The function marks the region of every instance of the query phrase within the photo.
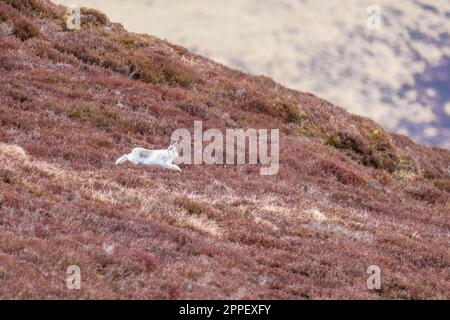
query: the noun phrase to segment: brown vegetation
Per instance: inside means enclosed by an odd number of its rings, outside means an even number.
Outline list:
[[[406,137],[391,134],[370,120],[355,116],[311,94],[286,89],[265,77],[255,77],[232,70],[155,37],[129,33],[95,10],[82,9],[84,27],[77,31],[65,30],[63,19],[65,9],[40,0],[9,0],[0,2],[0,21],[17,29],[13,34],[0,33],[0,298],[142,298],[177,299],[205,298],[298,299],[336,298],[390,299],[450,298],[450,151],[416,144]],[[192,130],[194,120],[200,119],[210,128],[280,128],[281,136],[279,175],[259,176],[259,166],[194,166],[182,165],[183,173],[130,165],[114,166],[115,158],[136,146],[159,148],[166,146],[174,129],[185,128]],[[82,273],[82,290],[68,290],[64,283],[68,265],[79,265]],[[382,290],[372,291],[366,288],[367,266],[376,264],[382,269]],[[119,101],[127,108],[117,108]]]

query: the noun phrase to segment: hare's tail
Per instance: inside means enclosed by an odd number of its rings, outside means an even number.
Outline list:
[[[122,164],[127,161],[128,161],[128,155],[124,155],[122,156],[116,160],[115,164],[117,165]]]

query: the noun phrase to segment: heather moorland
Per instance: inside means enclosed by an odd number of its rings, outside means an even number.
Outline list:
[[[263,76],[253,76],[233,70],[150,35],[130,33],[97,10],[81,8],[81,29],[77,31],[66,29],[66,8],[41,0],[1,0],[0,9],[0,298],[97,299],[103,298],[142,299],[313,299],[328,298],[401,299],[450,298],[450,151],[415,143],[406,136],[391,134],[370,119],[354,115],[312,94],[288,89]],[[116,158],[137,146],[160,149],[168,146],[172,132],[180,127],[192,130],[195,120],[202,120],[204,128],[280,128],[280,170],[275,176],[261,176],[259,165],[181,165],[182,173],[157,168],[131,165],[114,166]],[[383,273],[381,290],[368,290],[366,269],[371,265],[378,265]],[[81,290],[67,290],[66,271],[69,265],[78,265],[81,271]]]

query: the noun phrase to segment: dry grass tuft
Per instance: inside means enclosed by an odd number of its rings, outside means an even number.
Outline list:
[[[105,14],[97,10],[89,8],[84,7],[80,9],[81,17],[81,26],[82,28],[91,27],[100,27],[106,25],[109,21]]]
[[[31,23],[26,19],[20,19],[14,23],[13,31],[14,35],[23,41],[25,41],[31,38],[38,37],[40,34],[39,30]]]

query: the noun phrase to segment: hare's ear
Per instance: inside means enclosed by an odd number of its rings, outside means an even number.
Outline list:
[[[177,140],[172,140],[170,144],[170,147],[177,146],[179,141]]]

